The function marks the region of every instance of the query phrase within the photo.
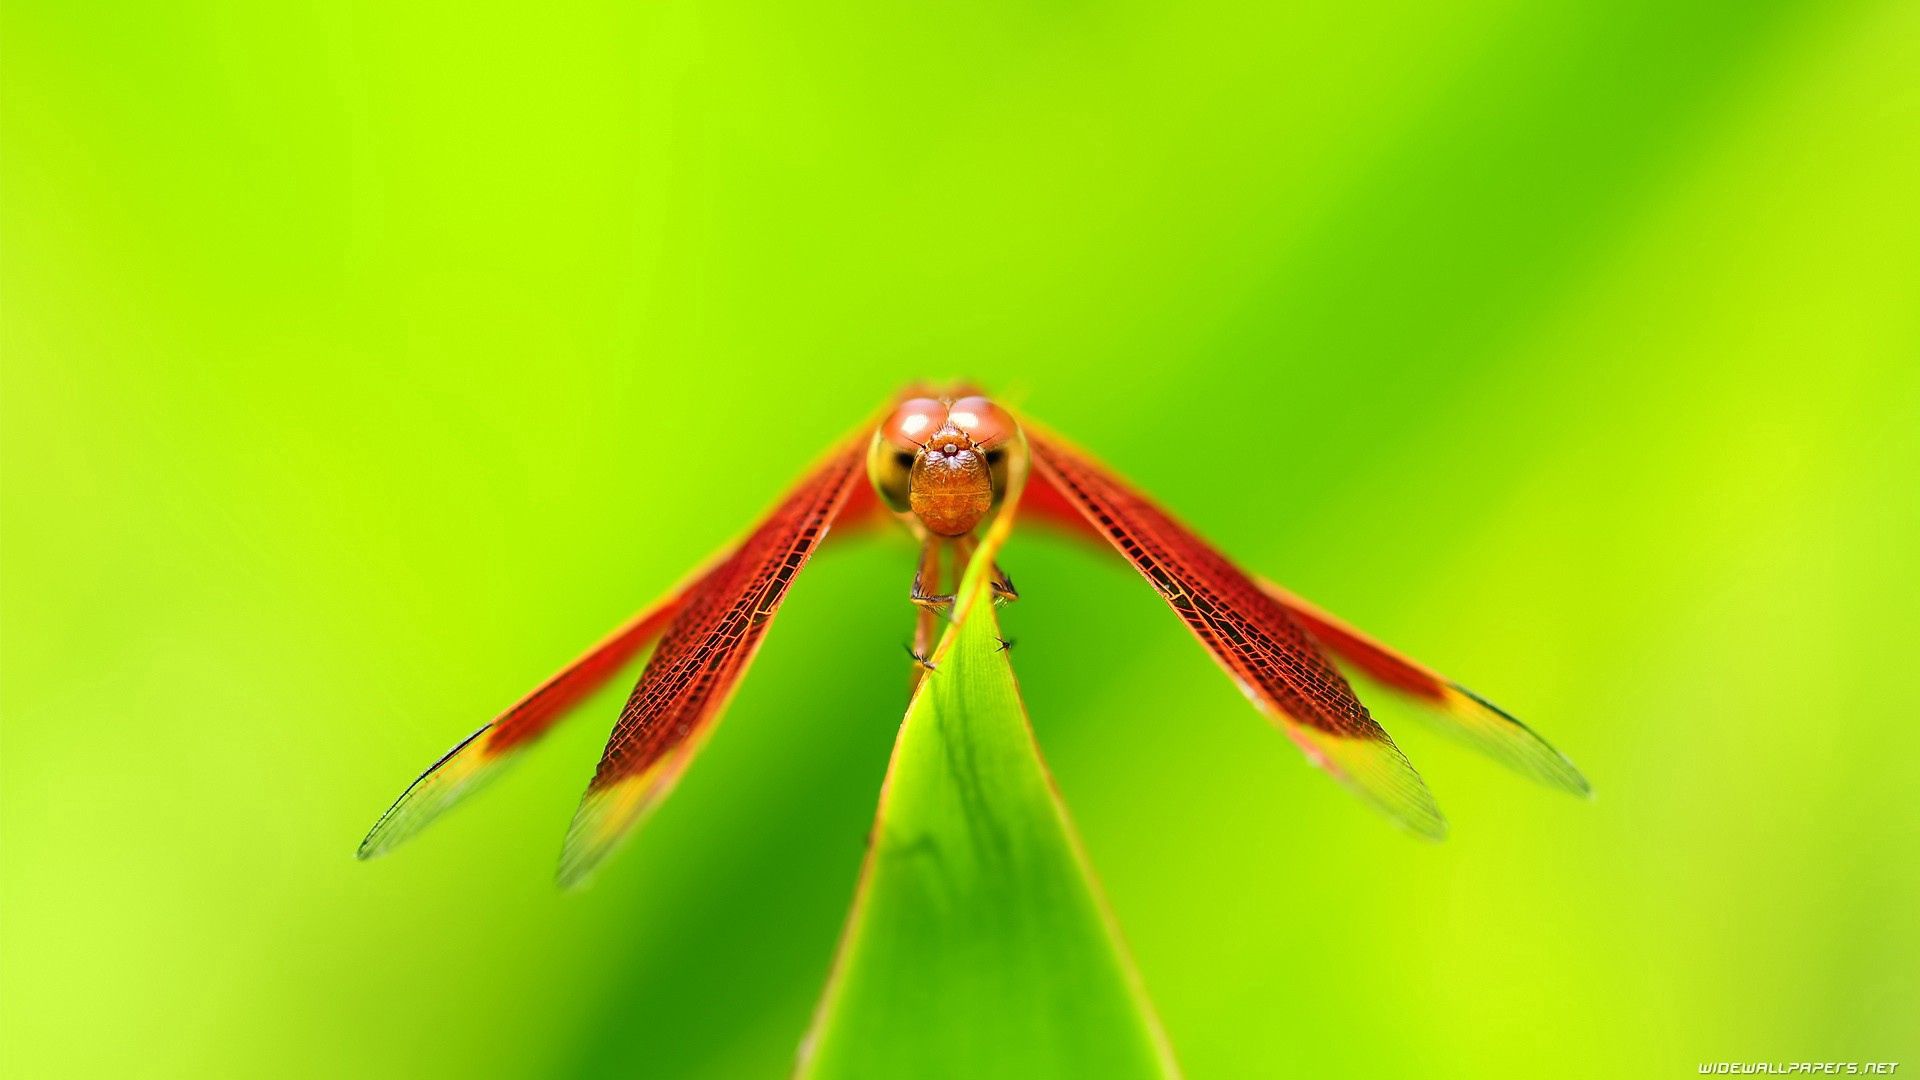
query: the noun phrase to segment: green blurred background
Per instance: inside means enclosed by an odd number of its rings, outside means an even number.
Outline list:
[[[1301,761],[1124,565],[1046,536],[1017,537],[1007,561],[1026,598],[1005,614],[1036,729],[1184,1066],[1192,1076],[1682,1076],[1714,1058],[1920,1062],[1920,738],[1913,681],[1920,540],[1920,6],[1909,3],[984,4],[284,5],[6,1],[0,27],[4,731],[0,735],[0,1066],[10,1076],[756,1076],[785,1071],[831,957],[904,694],[910,550],[891,536],[833,546],[802,579],[727,720],[675,796],[584,895],[552,887],[558,843],[619,702],[611,690],[490,791],[389,861],[354,863],[359,836],[415,771],[735,534],[827,443],[909,378],[970,375],[1102,455],[1246,562],[1514,709],[1581,763],[1600,793],[1589,805],[1528,785],[1422,731],[1407,708],[1371,695],[1454,821],[1446,845],[1411,842]]]

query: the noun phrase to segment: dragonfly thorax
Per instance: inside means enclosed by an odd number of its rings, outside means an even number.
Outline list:
[[[949,423],[935,432],[917,453],[909,472],[909,505],[912,512],[930,532],[943,536],[961,536],[971,532],[993,507],[995,492],[985,452],[977,448],[971,437]]]

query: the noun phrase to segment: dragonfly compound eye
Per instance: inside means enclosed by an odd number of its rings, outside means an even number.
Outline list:
[[[945,425],[948,407],[944,401],[923,397],[904,400],[884,419],[876,430],[870,444],[867,461],[869,479],[885,504],[896,513],[905,514],[911,511],[909,500],[910,471],[927,440],[939,429]]]
[[[947,421],[948,407],[946,403],[932,398],[914,398],[902,402],[880,426],[879,435],[897,448],[911,453],[918,450]]]
[[[984,396],[970,396],[958,399],[952,403],[946,416],[946,422],[966,434],[977,449],[990,450],[1001,445],[1015,433],[1017,426],[1011,415]]]

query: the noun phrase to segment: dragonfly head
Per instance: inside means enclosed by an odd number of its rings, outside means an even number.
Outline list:
[[[958,399],[917,397],[902,402],[883,422],[871,442],[868,461],[870,478],[884,501],[897,513],[913,515],[930,533],[957,538],[971,532],[999,502],[1006,489],[1006,459],[1009,443],[1019,435],[1014,418],[985,397],[971,396]]]

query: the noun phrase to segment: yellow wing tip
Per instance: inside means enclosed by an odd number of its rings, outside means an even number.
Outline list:
[[[1285,726],[1288,733],[1314,763],[1406,831],[1423,839],[1436,842],[1446,839],[1450,827],[1433,794],[1414,766],[1383,731],[1378,739],[1340,736],[1288,721]]]
[[[622,779],[600,790],[588,789],[569,827],[556,872],[556,882],[563,889],[571,891],[585,887],[606,860],[630,835],[664,793],[669,775],[658,765],[640,774]]]
[[[491,723],[482,727],[457,744],[413,781],[380,817],[356,850],[355,859],[365,861],[384,855],[420,832],[440,816],[489,781],[507,757],[489,757],[480,738],[492,728]]]
[[[1453,723],[1436,724],[1446,733],[1514,771],[1541,784],[1587,800],[1594,799],[1593,787],[1577,765],[1524,723],[1490,701],[1454,682],[1446,685],[1445,714]]]

